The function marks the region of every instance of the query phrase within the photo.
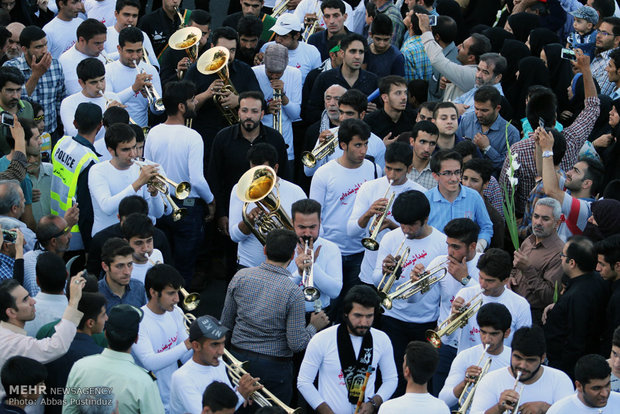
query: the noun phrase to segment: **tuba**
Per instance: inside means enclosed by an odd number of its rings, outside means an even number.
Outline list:
[[[236,193],[238,198],[244,202],[242,214],[244,223],[249,227],[252,232],[264,246],[267,234],[271,231],[278,228],[285,228],[293,231],[293,225],[291,220],[281,205],[278,189],[276,186],[276,172],[270,167],[262,165],[252,168],[242,175],[238,183]],[[254,225],[252,225],[247,215],[246,210],[249,203],[254,203],[263,210],[261,216],[256,219]]]
[[[394,283],[398,277],[404,263],[407,259],[411,250],[407,246],[403,251],[404,244],[406,240],[406,236],[401,243],[394,257],[400,257],[391,273],[385,273],[382,278],[377,287],[379,296],[381,300],[381,304],[388,310],[392,308],[392,300],[389,293]]]
[[[199,46],[199,42],[202,36],[201,30],[195,27],[185,27],[174,32],[169,39],[168,44],[171,49],[178,50],[184,50],[189,58],[191,63],[193,63],[198,59]],[[183,72],[180,72],[178,77],[183,78]]]
[[[287,11],[288,7],[289,0],[283,0],[278,6],[274,7],[271,16],[272,17],[276,19]]]
[[[272,406],[278,406],[287,414],[301,414],[301,408],[294,409],[286,405],[273,394],[265,388],[256,391],[249,397],[261,407]],[[240,380],[247,372],[243,367],[243,363],[234,357],[228,350],[224,349],[223,361],[227,369],[233,385],[238,386]]]
[[[159,112],[166,111],[161,97],[154,86],[152,85],[145,85],[142,91],[148,100],[149,106],[153,106]],[[138,61],[133,60],[134,64],[138,70],[140,74],[146,73],[144,69],[140,67]]]
[[[450,335],[459,329],[465,326],[470,318],[475,315],[482,305],[483,298],[476,300],[483,292],[480,292],[464,305],[461,308],[457,313],[448,318],[441,324],[439,326],[437,330],[426,330],[426,338],[435,348],[439,348],[441,345],[441,339],[443,336]]]
[[[467,414],[472,404],[474,395],[481,378],[487,373],[491,364],[492,360],[489,356],[486,361],[484,365],[482,366],[480,375],[476,378],[472,378],[475,382],[468,382],[465,386],[458,400],[459,404],[459,409],[451,412],[451,414]],[[478,362],[476,365],[480,366],[483,360],[489,346],[490,345],[486,344]]]
[[[311,151],[306,151],[302,153],[301,161],[306,167],[310,168],[314,168],[318,160],[320,160],[332,154],[335,150],[338,144],[338,130],[335,133],[325,140],[322,144]]]
[[[274,114],[273,115],[273,128],[279,132],[281,135],[283,131],[282,122],[282,107],[280,103],[280,109]],[[274,89],[273,92],[273,99],[282,99],[282,90],[278,89]]]
[[[378,250],[379,246],[379,242],[377,240],[381,227],[394,201],[395,197],[395,193],[393,191],[383,212],[380,216],[375,216],[369,228],[370,232],[369,237],[363,238],[361,242],[364,247],[369,250],[374,251]],[[387,198],[388,193],[390,190],[393,181],[388,179],[388,187],[385,193],[382,198]]]
[[[216,46],[209,49],[202,54],[198,60],[197,64],[197,68],[199,72],[205,75],[209,75],[217,73],[220,78],[224,83],[223,89],[238,94],[229,78],[228,64],[230,55],[229,50],[221,46]],[[213,95],[214,104],[215,104],[229,124],[232,125],[239,122],[238,114],[234,108],[226,108],[221,104],[219,95]]]
[[[314,258],[314,251],[309,248],[309,238],[305,240],[305,248],[304,253],[311,255],[311,265],[308,269],[304,269],[302,277],[304,300],[310,302],[315,302],[319,299],[321,294],[319,290],[314,286],[313,276]],[[320,306],[319,309],[320,312]]]

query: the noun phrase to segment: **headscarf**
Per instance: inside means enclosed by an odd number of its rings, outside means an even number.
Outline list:
[[[530,56],[521,60],[518,67],[519,73],[515,88],[515,94],[513,94],[511,105],[515,108],[514,118],[517,122],[525,116],[525,102],[528,92],[529,87],[535,85],[550,86],[550,79],[549,72],[541,58]]]
[[[530,32],[529,39],[529,43],[532,56],[540,57],[540,53],[543,48],[543,46],[554,43],[560,43],[560,40],[557,34],[552,31],[548,29],[543,27],[534,29]]]
[[[519,61],[524,58],[530,56],[530,51],[524,43],[520,41],[512,39],[506,39],[501,49],[500,53],[507,61],[507,68],[502,77],[501,83],[504,94],[510,102],[511,97],[515,95],[514,89],[516,84],[516,79],[515,75],[518,69]]]
[[[458,30],[458,39],[454,44],[458,44],[464,41],[469,35],[469,26],[466,27],[464,23],[462,14],[462,10],[460,6],[456,1],[452,0],[437,0],[435,6],[436,10],[439,15],[443,15],[451,17],[455,20]]]
[[[551,43],[543,47],[546,56],[548,71],[549,69],[551,87],[556,95],[558,100],[558,111],[560,112],[568,108],[569,99],[568,98],[567,89],[571,82],[573,76],[572,67],[569,61],[560,57],[563,46],[558,43]]]
[[[598,241],[616,234],[620,234],[620,201],[612,199],[605,199],[596,201],[591,204],[591,209],[593,217],[597,224],[596,226],[591,223],[588,223],[583,234],[590,238],[594,241]]]
[[[506,39],[514,39],[514,35],[500,27],[495,27],[493,28],[488,28],[481,33],[486,36],[490,40],[491,44],[491,52],[499,53]]]
[[[606,134],[611,132],[611,127],[609,124],[609,113],[612,107],[612,99],[607,95],[600,94],[598,95],[600,102],[600,113],[595,123],[592,131],[588,139],[591,142],[602,135]]]
[[[513,14],[508,18],[508,23],[516,39],[521,41],[526,42],[531,30],[540,27],[540,21],[538,16],[534,14],[523,12],[519,13]]]

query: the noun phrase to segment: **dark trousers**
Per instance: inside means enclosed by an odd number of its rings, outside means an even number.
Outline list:
[[[197,255],[204,238],[204,227],[205,203],[200,199],[185,199],[186,203],[182,200],[174,199],[175,203],[181,208],[186,208],[186,215],[179,221],[174,222],[171,215],[165,216],[158,220],[158,225],[165,233],[171,245],[176,268],[186,281],[185,285],[189,288],[194,272]],[[184,204],[189,204],[193,201],[194,206]]]
[[[447,345],[442,345],[439,349],[439,362],[436,370],[431,382],[430,393],[436,398],[443,387],[450,370],[451,365],[457,354],[457,348]]]
[[[334,324],[341,323],[343,319],[343,299],[351,288],[362,283],[359,277],[360,269],[363,256],[363,251],[352,255],[342,256],[342,262],[343,284],[340,294],[331,304],[332,310],[330,316],[329,314],[330,319]]]
[[[382,316],[382,327],[384,331],[389,337],[392,343],[395,363],[397,368],[399,381],[398,386],[393,397],[398,397],[404,394],[406,386],[406,382],[404,379],[402,369],[402,363],[408,343],[412,341],[425,341],[425,334],[426,330],[436,328],[436,321],[425,323],[418,323],[406,322],[384,315]]]

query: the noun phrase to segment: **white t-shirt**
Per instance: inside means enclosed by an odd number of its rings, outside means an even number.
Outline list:
[[[58,60],[62,67],[65,78],[66,95],[71,95],[83,91],[78,81],[77,71],[77,66],[82,60],[93,57],[85,54],[77,50],[75,43],[74,45],[64,52],[63,52]],[[105,65],[105,59],[100,55],[95,57]]]
[[[154,248],[151,255],[147,261],[147,262],[142,264],[140,263],[133,262],[131,278],[139,281],[144,284],[147,271],[157,263],[164,263],[163,255],[159,250]]]
[[[160,124],[149,130],[145,145],[144,154],[145,158],[159,164],[166,172],[167,177],[177,183],[188,181],[191,185],[190,198],[201,198],[207,203],[211,203],[214,197],[205,178],[203,169],[204,145],[199,133],[182,125],[174,125]]]
[[[388,401],[381,405],[379,409],[379,414],[401,414],[403,413],[414,414],[418,413],[423,414],[427,414],[431,413],[436,414],[449,414],[450,411],[447,405],[439,399],[434,397],[428,393],[423,394],[407,393],[402,396]]]
[[[350,403],[338,353],[337,332],[338,325],[328,328],[318,333],[310,340],[300,369],[297,383],[299,390],[311,407],[315,409],[323,402],[327,403],[334,412],[339,414],[354,413],[356,406]],[[397,373],[394,361],[391,341],[384,332],[371,328],[371,332],[373,340],[373,355],[371,365],[375,369],[369,378],[365,392],[367,398],[379,394],[384,401],[390,398],[397,385]],[[358,357],[362,343],[362,337],[350,336],[355,354]],[[381,369],[383,385],[376,392],[374,387],[377,369]],[[319,374],[318,389],[313,385],[317,374]]]
[[[434,227],[430,227],[432,231],[429,235],[421,239],[407,239],[400,227],[385,235],[381,241],[373,274],[373,283],[376,287],[380,282],[383,275],[382,266],[383,261],[388,254],[396,256],[398,248],[404,239],[403,251],[407,247],[411,250],[408,258],[404,261],[400,277],[394,281],[390,292],[394,291],[400,285],[410,279],[410,274],[416,264],[420,263],[427,267],[433,258],[446,252],[446,236]],[[393,307],[385,311],[384,315],[406,322],[421,323],[433,322],[437,320],[439,313],[440,290],[436,282],[426,293],[419,292],[406,299],[398,299],[393,301]]]
[[[125,170],[120,170],[113,166],[110,161],[103,161],[92,166],[89,171],[88,183],[93,207],[94,219],[92,231],[93,236],[101,230],[118,222],[118,207],[123,198],[133,195],[137,195],[145,199],[149,206],[149,216],[153,221],[163,215],[164,209],[164,203],[158,193],[155,197],[151,196],[145,184],[135,192],[132,185],[138,178],[140,174],[140,167],[135,163]]]
[[[518,393],[523,385],[523,389],[520,394],[520,404],[540,401],[552,404],[573,393],[574,389],[570,378],[562,371],[546,366],[539,367],[543,372],[540,378],[535,382],[531,384],[524,384],[520,382],[517,386]],[[507,389],[513,389],[515,381],[508,368],[501,368],[486,375],[481,379],[473,399],[470,414],[482,414],[487,410],[498,403],[500,394]]]
[[[232,241],[238,243],[237,254],[238,264],[248,267],[254,267],[258,266],[265,261],[264,249],[263,246],[253,233],[246,235],[239,228],[239,223],[242,222],[242,212],[244,203],[237,197],[237,183],[232,188],[230,199],[229,216],[229,233]],[[297,185],[282,179],[278,179],[277,185],[279,189],[279,197],[281,205],[285,212],[291,217],[291,207],[293,203],[299,200],[308,198],[303,190]],[[254,202],[246,206],[246,213],[248,213],[257,206]]]
[[[320,53],[316,47],[307,43],[300,41],[297,48],[288,50],[288,65],[296,68],[300,70],[302,75],[302,83],[304,82],[306,77],[310,71],[320,66],[322,62]],[[268,45],[276,43],[272,41],[264,44],[259,51],[264,53]]]
[[[104,24],[107,27],[113,26],[116,22],[116,19],[114,15],[116,3],[116,0],[84,0],[84,5],[86,14],[88,18],[92,18],[97,20]]]
[[[78,132],[73,123],[75,116],[76,109],[80,103],[93,103],[97,105],[101,108],[103,114],[107,108],[106,107],[106,100],[104,97],[92,98],[85,96],[81,90],[63,99],[60,108],[60,114],[64,129],[65,135],[75,136]],[[105,145],[104,137],[105,135],[105,129],[102,127],[96,135],[95,142],[103,141],[103,152],[99,152],[99,154],[109,154]],[[105,92],[106,97],[111,100],[121,101],[118,95],[112,92]]]
[[[500,303],[506,306],[510,312],[512,317],[511,330],[509,337],[505,339],[505,344],[511,344],[515,330],[532,325],[530,307],[526,299],[510,290],[504,288],[504,292],[498,297],[487,296],[483,294],[479,296],[476,300],[482,298],[482,305],[489,303]],[[475,316],[470,318],[465,326],[456,332],[460,332],[458,346],[458,353],[466,349],[481,343],[479,327]],[[475,295],[482,291],[482,287],[478,284],[471,287],[464,288],[459,291],[456,296],[464,299],[465,303],[469,302]]]
[[[342,261],[340,251],[336,244],[320,237],[313,244],[315,253],[319,247],[321,248],[313,266],[313,285],[320,291],[320,300],[323,308],[329,306],[330,302],[339,295],[342,288]],[[300,275],[294,258],[288,267],[293,282],[303,288],[302,274]],[[313,302],[306,301],[306,312],[314,311],[314,306]],[[298,256],[295,250],[295,258]]]
[[[381,175],[380,169],[369,160],[364,160],[360,167],[353,169],[343,167],[337,160],[332,160],[318,169],[312,179],[309,198],[318,201],[322,207],[321,215],[322,223],[321,236],[337,244],[343,255],[351,255],[363,251],[363,247],[359,241],[347,236],[347,222],[352,211],[358,189],[364,182],[372,180]]]
[[[220,359],[218,366],[207,366],[196,363],[193,359],[189,359],[185,364],[173,373],[170,388],[170,414],[202,414],[202,396],[206,387],[215,381],[222,382],[234,390],[228,376],[224,362]],[[238,401],[237,408],[243,404],[244,400],[243,396],[237,391]]]
[[[578,397],[576,393],[560,400],[553,404],[551,408],[547,412],[547,414],[562,414],[566,413],[575,414],[587,414],[592,413],[611,414],[620,412],[620,393],[615,392],[611,392],[609,398],[605,407],[595,408],[586,406]]]
[[[298,18],[303,28],[304,22],[304,17],[306,14],[310,14],[314,13],[318,15],[320,12],[320,6],[323,0],[302,0],[297,6],[295,10],[294,15]],[[354,23],[351,16],[353,15],[352,8],[347,2],[343,2],[345,5],[345,13],[348,14],[344,24],[350,31],[354,31]],[[321,28],[326,29],[326,27],[322,16],[319,20],[320,26]]]
[[[301,111],[302,79],[300,70],[290,66],[287,66],[281,78],[284,83],[284,94],[289,98],[289,103],[282,107],[282,135],[287,146],[288,144],[287,153],[289,161],[294,159],[294,147],[292,127],[292,122],[298,119]],[[265,100],[268,103],[273,100],[273,89],[266,74],[264,65],[252,67],[259,84]],[[262,122],[265,126],[273,127],[273,114],[265,112]]]
[[[141,71],[137,68],[133,68],[123,65],[119,59],[106,65],[106,83],[107,89],[118,94],[124,104],[127,105],[126,109],[133,120],[136,124],[142,127],[147,126],[148,122],[148,110],[154,110],[149,107],[147,98],[145,98],[139,90],[136,94],[131,87],[135,81],[136,77]],[[158,71],[150,64],[143,62],[139,62],[139,66],[144,69],[147,74],[152,75],[151,83],[161,98],[162,94],[161,82]]]
[[[178,368],[177,360],[186,361],[193,355],[193,350],[187,348],[184,343],[188,336],[184,324],[183,313],[181,309],[175,306],[173,311],[158,315],[154,313],[145,304],[141,309],[145,312],[139,328],[138,342],[132,346],[132,353],[142,367],[153,372],[157,378],[157,383],[164,406],[168,411],[170,382],[172,375]]]
[[[118,41],[119,37],[119,33],[114,25],[107,27],[107,36],[106,41],[104,44],[104,49],[109,59],[117,60],[119,55],[118,48],[119,43]],[[146,33],[142,32],[144,37],[143,46],[146,51],[148,55],[148,60],[150,64],[158,68],[160,67],[159,62],[155,53],[152,46],[150,39]]]
[[[359,219],[370,207],[376,200],[384,196],[389,185],[389,181],[385,176],[371,181],[365,182],[360,188],[356,197],[352,213],[347,223],[347,234],[351,237],[361,242],[362,238],[369,237],[370,233],[369,229],[374,219],[374,217],[369,220],[366,228],[360,228],[358,224]],[[365,249],[359,277],[361,281],[369,284],[373,284],[372,274],[375,268],[377,252]],[[425,191],[425,189],[418,184],[408,179],[402,185],[393,185],[390,191],[395,193],[394,201],[399,194],[411,190]],[[390,230],[386,228],[379,233],[377,237],[378,243]],[[398,225],[399,223],[393,218],[390,206],[386,218],[391,220]],[[389,192],[386,198],[390,198]]]
[[[102,136],[102,139],[97,139],[94,143],[95,151],[99,154],[99,158],[98,156],[100,162],[104,161],[108,161],[112,159],[112,157],[107,148],[105,141]],[[102,127],[102,131],[106,131],[104,127]],[[104,136],[105,136],[105,132],[104,132]]]
[[[385,153],[386,149],[385,145],[381,139],[373,133],[371,132],[368,142],[368,146],[367,155],[373,157],[375,162],[381,170],[378,176],[382,176],[385,168]],[[338,158],[343,155],[343,151],[338,144],[337,144],[334,152],[320,160],[317,160],[315,166],[311,168],[304,165],[304,172],[307,177],[313,176],[319,167],[326,164],[330,161]],[[330,130],[333,134],[337,133],[339,127],[330,128]],[[315,150],[319,145],[318,137],[315,146]]]
[[[77,36],[76,32],[78,27],[83,21],[80,17],[67,21],[62,20],[57,16],[48,23],[43,28],[48,41],[48,50],[54,59],[59,59],[62,54],[77,42]]]
[[[482,344],[465,350],[457,355],[453,361],[448,375],[438,397],[446,403],[450,407],[457,405],[459,396],[455,396],[453,390],[465,377],[465,373],[470,366],[477,365],[482,368],[490,357],[491,363],[487,373],[510,366],[511,358],[511,347],[504,346],[502,352],[498,355],[493,355],[486,353],[479,366],[480,357],[484,348]]]

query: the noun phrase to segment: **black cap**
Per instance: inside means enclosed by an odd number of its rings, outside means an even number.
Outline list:
[[[139,328],[139,324],[143,318],[144,312],[139,308],[126,304],[120,304],[115,306],[110,310],[107,323],[106,321],[106,329],[119,333],[137,335]]]
[[[102,120],[102,110],[100,106],[93,103],[85,102],[81,102],[78,106],[75,112],[75,119],[97,119]]]
[[[209,315],[198,317],[192,324],[189,331],[189,337],[190,341],[194,341],[204,337],[208,339],[217,340],[221,339],[228,333],[229,329],[223,325],[215,318]]]

